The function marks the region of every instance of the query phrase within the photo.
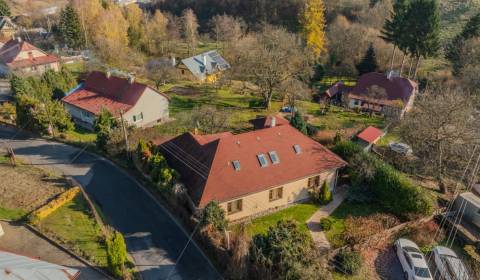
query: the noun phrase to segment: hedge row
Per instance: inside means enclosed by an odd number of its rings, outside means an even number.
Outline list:
[[[36,210],[30,214],[30,219],[32,222],[36,222],[41,220],[45,218],[56,210],[72,200],[79,193],[81,192],[80,187],[73,187],[62,193],[57,197],[45,205]]]
[[[173,169],[169,167],[167,162],[164,156],[157,150],[156,146],[152,143],[146,143],[141,140],[138,145],[137,150],[137,155],[140,160],[142,164],[142,167],[145,173],[149,174],[153,182],[157,183],[159,186],[168,187],[173,186],[174,182],[179,179],[179,174]]]
[[[430,215],[433,211],[433,203],[432,199],[425,190],[418,186],[414,185],[411,180],[388,164],[380,160],[372,154],[364,152],[362,148],[354,143],[345,141],[337,144],[333,149],[334,152],[350,163],[350,173],[356,184],[365,184],[374,195],[376,200],[388,211],[397,216],[405,218],[411,215]]]

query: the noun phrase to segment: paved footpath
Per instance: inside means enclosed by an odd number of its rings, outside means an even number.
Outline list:
[[[331,246],[321,228],[320,223],[320,219],[328,216],[343,202],[346,197],[347,193],[347,185],[342,186],[337,188],[336,192],[333,195],[333,200],[328,204],[319,208],[312,216],[307,222],[307,226],[310,232],[314,242],[317,247],[319,251],[324,252],[330,250]]]
[[[2,227],[5,232],[4,236],[0,237],[0,250],[4,250],[10,252],[35,258],[52,263],[80,270],[81,274],[79,280],[107,280],[107,278],[95,270],[87,266],[86,265],[49,242],[23,226],[5,222],[0,222]]]

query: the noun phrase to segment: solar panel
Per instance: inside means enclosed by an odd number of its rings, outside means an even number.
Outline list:
[[[279,164],[280,162],[280,160],[276,151],[271,151],[270,153],[269,151],[269,155],[271,160],[273,164]]]
[[[234,160],[232,163],[234,167],[235,171],[240,171],[241,167],[240,162],[238,160]]]
[[[261,154],[257,155],[257,157],[261,166],[262,167],[266,167],[268,166],[268,162],[266,158],[265,154]]]

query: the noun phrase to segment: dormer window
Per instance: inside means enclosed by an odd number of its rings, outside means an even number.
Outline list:
[[[301,147],[297,144],[296,143],[293,147],[294,150],[297,155],[302,153],[302,151]]]
[[[261,154],[257,155],[258,160],[262,168],[265,167],[269,166],[268,165],[268,162],[266,157],[265,154]]]
[[[269,152],[269,154],[271,161],[274,165],[277,164],[281,163],[280,162],[280,160],[276,151],[273,151]]]
[[[233,160],[235,161],[232,161],[233,166],[235,171],[239,171],[241,170],[241,166],[239,161],[237,160]]]

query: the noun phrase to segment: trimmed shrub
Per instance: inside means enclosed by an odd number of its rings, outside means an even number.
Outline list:
[[[212,225],[216,230],[221,231],[222,231],[227,228],[228,224],[228,222],[225,217],[225,213],[224,209],[219,206],[218,202],[214,201],[211,201],[211,202],[207,204],[203,212],[201,223],[205,226],[208,225]]]
[[[107,240],[107,255],[108,267],[112,274],[117,277],[123,277],[125,269],[124,265],[127,259],[127,254],[125,241],[123,236],[119,231],[115,231],[112,236],[112,237]]]
[[[321,203],[323,204],[327,204],[333,200],[332,195],[329,187],[326,181],[324,181],[321,187],[320,191],[320,195]]]
[[[339,266],[339,270],[340,272],[348,275],[352,275],[357,274],[360,269],[362,265],[363,260],[359,253],[350,249],[346,248],[339,251],[339,253],[335,256],[335,260],[338,262]]]
[[[59,195],[54,199],[47,204],[32,212],[29,218],[32,223],[34,223],[45,218],[56,210],[70,201],[79,193],[81,192],[80,187],[74,187],[64,192]]]
[[[325,217],[320,219],[320,225],[323,231],[327,231],[331,229],[332,227],[333,222],[332,219],[328,218],[329,217]]]

